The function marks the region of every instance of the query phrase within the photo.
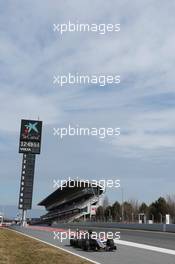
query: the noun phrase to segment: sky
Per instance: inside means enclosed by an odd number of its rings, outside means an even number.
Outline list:
[[[174,194],[175,180],[174,174],[175,164],[175,84],[174,80],[175,58],[175,36],[174,32],[175,18],[174,14],[175,6],[175,1],[113,0],[96,0],[91,3],[86,0],[66,1],[34,1],[0,0],[0,152],[0,205],[17,205],[18,201],[22,156],[18,151],[20,124],[21,119],[41,119],[43,123],[42,152],[37,156],[36,163],[33,203],[33,208],[45,197],[53,191],[53,179],[79,178],[83,179],[120,179],[124,194],[124,200],[133,199],[149,203],[159,197]],[[86,74],[113,74],[122,76],[120,85],[108,85],[104,87],[97,85],[68,85],[61,87],[53,85],[53,75],[70,73]],[[100,139],[96,137],[66,137],[61,140],[53,135],[53,127],[66,127],[70,124],[85,127],[121,127],[121,135]],[[53,23],[66,23],[70,20],[75,23],[109,23],[122,25],[119,33],[112,32],[102,35],[93,32],[79,33],[72,33],[68,32],[62,35],[53,32]],[[113,189],[106,192],[110,201],[121,200],[121,189]]]

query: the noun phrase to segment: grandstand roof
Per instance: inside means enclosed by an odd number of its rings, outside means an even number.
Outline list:
[[[97,194],[101,195],[103,191],[101,187],[99,186],[94,186],[94,184],[91,184],[90,181],[78,181],[70,180],[72,181],[68,181],[61,187],[60,187],[55,191],[48,196],[39,203],[38,205],[47,207],[50,205],[51,205],[57,201],[62,200],[69,197],[69,195],[82,191],[88,188],[92,189],[92,190],[96,189],[96,196]],[[74,187],[71,187],[72,186]]]

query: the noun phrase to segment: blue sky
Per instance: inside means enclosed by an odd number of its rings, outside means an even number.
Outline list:
[[[0,121],[0,161],[1,167],[0,204],[7,204],[14,205],[18,203],[19,184],[22,157],[18,152],[19,131],[21,118],[40,119],[44,121],[42,155],[37,156],[33,206],[52,191],[53,179],[73,177],[88,178],[119,178],[123,186],[125,199],[135,199],[148,202],[157,198],[161,195],[173,194],[175,183],[174,175],[175,161],[175,85],[174,78],[175,60],[174,11],[175,5],[173,1],[166,2],[162,0],[158,1],[123,0],[95,1],[91,4],[87,1],[35,1],[0,0]],[[121,74],[121,86],[108,86],[104,87],[75,85],[61,88],[52,86],[53,74],[63,74],[69,72],[75,72],[91,74]],[[102,140],[91,138],[65,138],[62,142],[53,136],[53,127],[67,127],[69,123],[92,127],[121,127],[121,136]],[[121,32],[102,35],[91,33],[65,33],[62,37],[52,31],[52,24],[69,22],[90,23],[121,23]],[[110,200],[121,200],[121,192],[116,190],[108,193]]]

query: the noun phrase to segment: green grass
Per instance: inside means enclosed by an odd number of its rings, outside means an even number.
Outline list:
[[[63,251],[47,245],[43,243],[16,233],[8,229],[0,228],[0,264],[90,264],[91,262],[86,261]]]

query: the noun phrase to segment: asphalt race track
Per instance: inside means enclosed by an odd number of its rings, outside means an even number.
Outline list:
[[[95,263],[108,264],[114,264],[118,263],[121,264],[175,264],[175,234],[145,231],[121,230],[121,240],[117,244],[118,250],[115,252],[87,252],[77,249],[70,247],[68,239],[61,242],[58,238],[54,239],[54,235],[53,231],[58,232],[65,231],[59,228],[39,227],[37,226],[25,228],[14,226],[13,229],[17,231],[28,235],[64,249],[87,258]],[[166,253],[162,253],[163,250]]]
[[[117,229],[111,228],[100,228],[88,226],[86,226],[86,229],[89,229],[97,231],[106,231],[104,232],[113,231],[113,232],[120,231],[121,233],[121,240],[129,241],[137,243],[146,244],[163,248],[167,248],[170,249],[175,250],[175,233],[170,233],[154,231],[130,230],[132,229],[123,229],[115,228]],[[72,224],[59,224],[59,228],[64,228],[76,229]],[[80,226],[81,229],[83,229],[83,226]]]

